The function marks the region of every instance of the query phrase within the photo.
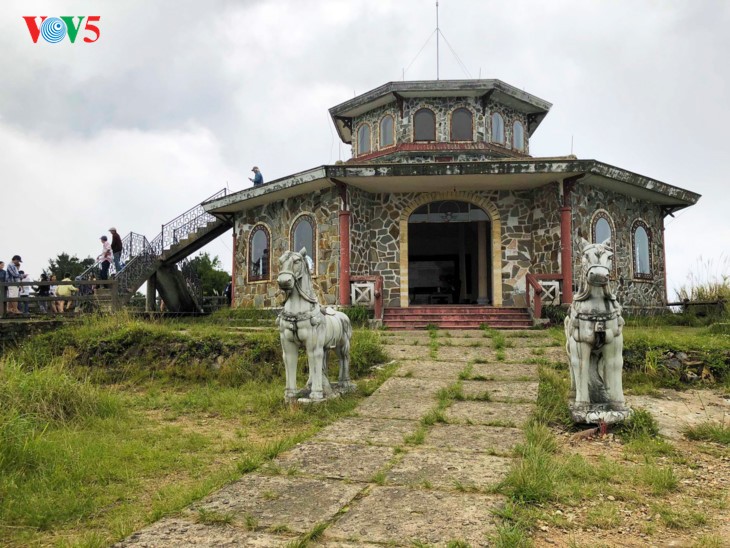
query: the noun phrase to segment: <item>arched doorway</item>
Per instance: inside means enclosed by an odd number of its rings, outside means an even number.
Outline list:
[[[424,204],[414,210],[408,218],[408,302],[412,305],[467,304],[487,304],[492,302],[490,276],[491,239],[485,236],[490,233],[491,218],[483,209],[469,202],[456,200],[439,200]]]
[[[441,276],[456,277],[459,283],[448,289],[452,293],[451,301],[483,304],[502,307],[502,266],[501,218],[498,210],[491,201],[476,193],[459,191],[421,193],[402,211],[400,221],[400,307],[407,307],[412,303],[419,304],[425,300],[443,304],[450,299],[439,295],[444,291],[436,291],[434,296],[427,288],[438,288],[449,279],[442,280]],[[439,261],[444,260],[448,262],[410,268],[411,259],[417,262]],[[429,228],[418,228],[418,225],[433,225]],[[411,275],[418,277],[412,284]],[[422,207],[431,204],[427,209]],[[438,258],[447,255],[446,259]]]

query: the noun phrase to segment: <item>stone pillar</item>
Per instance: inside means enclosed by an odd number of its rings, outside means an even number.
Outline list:
[[[147,280],[146,293],[146,298],[145,311],[149,313],[157,311],[156,302],[156,274],[154,274]]]
[[[339,214],[340,257],[339,294],[340,305],[349,306],[351,301],[350,290],[350,223],[351,211],[341,210]]]
[[[478,221],[478,293],[477,304],[484,305],[488,304],[488,298],[487,245],[487,221]]]
[[[573,300],[573,295],[572,286],[573,282],[572,263],[572,241],[571,237],[572,231],[572,218],[571,220],[572,207],[565,206],[560,208],[561,214],[561,271],[563,279],[562,296],[561,300],[562,304],[570,304]]]
[[[458,298],[460,302],[466,302],[466,283],[467,279],[465,253],[465,223],[458,223],[459,229],[459,282],[460,286]]]
[[[232,232],[232,262],[231,285],[231,308],[235,307],[235,284],[237,268],[236,270],[236,247],[237,243],[235,221]]]

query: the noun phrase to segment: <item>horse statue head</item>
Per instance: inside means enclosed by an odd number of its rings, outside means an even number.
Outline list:
[[[313,287],[310,270],[308,265],[306,248],[302,248],[298,253],[293,251],[286,251],[279,259],[279,272],[277,280],[280,289],[284,291],[288,300],[291,295],[296,293],[304,300],[315,305],[318,301],[313,291]]]
[[[606,296],[613,298],[609,288],[609,284],[612,267],[612,260],[613,252],[610,245],[610,240],[606,240],[601,243],[591,243],[581,237],[580,251],[581,255],[581,291],[574,298],[574,300],[582,301],[588,298],[592,287],[602,287]]]

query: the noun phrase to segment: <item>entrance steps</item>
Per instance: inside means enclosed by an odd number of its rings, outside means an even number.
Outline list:
[[[431,324],[443,329],[479,329],[482,324],[497,329],[527,329],[533,326],[527,308],[509,308],[473,305],[449,305],[427,306],[412,305],[407,308],[389,308],[384,311],[383,323],[387,328],[395,330],[405,330],[424,329]]]

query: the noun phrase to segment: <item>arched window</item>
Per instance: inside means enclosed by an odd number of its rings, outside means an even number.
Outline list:
[[[497,143],[504,144],[505,143],[505,139],[504,122],[502,116],[496,112],[491,115],[491,141]]]
[[[516,120],[513,125],[513,148],[521,151],[525,149],[524,131],[522,123]]]
[[[358,141],[357,145],[358,155],[369,153],[371,149],[370,128],[368,124],[364,124],[359,127],[357,135],[358,135]]]
[[[599,210],[594,214],[592,224],[592,243],[602,243],[607,240],[610,240],[613,246],[613,222],[605,211]]]
[[[414,118],[414,141],[436,141],[436,121],[435,114],[430,109],[422,108],[415,113]]]
[[[394,144],[394,120],[392,115],[386,115],[381,119],[379,129],[379,145],[381,148],[391,146]]]
[[[294,251],[298,252],[303,248],[305,248],[308,256],[312,259],[312,275],[316,272],[315,221],[311,215],[305,214],[297,217],[292,226],[290,234],[290,249]]]
[[[253,229],[249,237],[249,281],[255,281],[268,280],[270,276],[270,233],[267,227],[262,224],[258,224]]]
[[[651,232],[648,226],[641,219],[634,222],[632,233],[633,254],[634,276],[636,278],[652,279],[651,249]]]
[[[451,122],[451,141],[470,141],[473,139],[472,114],[470,110],[466,108],[458,108],[452,113]]]

